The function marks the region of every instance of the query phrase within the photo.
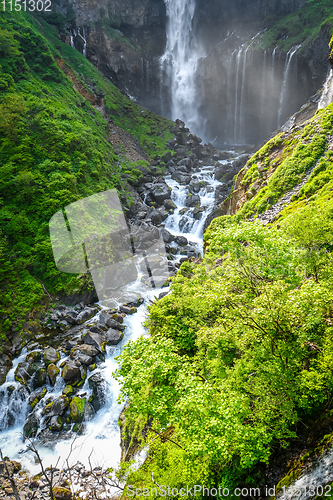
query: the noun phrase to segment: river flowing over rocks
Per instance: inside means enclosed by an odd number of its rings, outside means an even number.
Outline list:
[[[56,465],[60,470],[79,463],[82,470],[91,471],[97,467],[117,467],[121,455],[119,419],[123,407],[117,402],[119,387],[111,375],[118,365],[116,359],[126,342],[147,334],[143,324],[149,303],[168,293],[168,284],[165,277],[165,287],[155,289],[148,286],[138,261],[137,279],[124,287],[119,294],[103,302],[66,304],[58,302],[43,320],[44,332],[26,345],[15,360],[0,388],[0,447],[5,455],[20,462],[21,466],[34,474],[40,473],[40,465],[35,462],[35,455],[29,448],[32,441],[39,451],[45,468]],[[165,175],[157,174],[158,165],[152,164],[148,173],[143,166],[143,182],[135,187],[135,205],[128,215],[129,225],[134,228],[133,236],[151,238],[152,232],[159,231],[164,241],[169,276],[174,276],[181,263],[189,259],[200,259],[203,251],[202,238],[206,221],[213,210],[229,194],[234,176],[242,167],[249,156],[233,151],[218,151],[210,144],[202,145],[202,140],[190,132],[179,119],[175,127],[175,138],[169,145],[176,153],[167,161]],[[45,483],[38,486],[42,494]]]

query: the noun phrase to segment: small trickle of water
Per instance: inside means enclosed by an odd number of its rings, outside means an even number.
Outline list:
[[[333,69],[330,69],[330,71],[325,82],[321,97],[321,98],[318,105],[318,109],[323,109],[325,108],[333,102]]]
[[[285,66],[281,91],[279,104],[278,117],[278,128],[280,128],[282,124],[281,122],[283,110],[287,92],[288,82],[290,74],[291,65],[293,57],[299,49],[300,49],[301,45],[297,45],[297,46],[291,48],[288,52],[286,57]]]

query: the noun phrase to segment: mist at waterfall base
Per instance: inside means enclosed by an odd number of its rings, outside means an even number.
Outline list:
[[[313,92],[312,82],[303,60],[299,56],[301,45],[294,45],[286,54],[278,48],[263,50],[259,44],[261,32],[243,40],[232,28],[226,31],[224,40],[212,47],[205,46],[200,40],[200,21],[195,18],[196,0],[165,0],[167,19],[165,52],[160,59],[161,87],[161,114],[174,120],[181,119],[192,132],[218,147],[237,145],[254,145],[266,140],[275,131],[295,112],[303,105]]]
[[[65,439],[55,433],[53,441],[43,442],[42,433],[33,440],[41,455],[44,467],[55,466],[59,458],[58,468],[67,467],[67,458],[70,465],[80,462],[89,470],[91,465],[108,468],[115,468],[119,465],[121,453],[120,440],[120,432],[118,421],[123,405],[117,402],[120,391],[119,384],[111,377],[118,364],[115,360],[128,340],[134,340],[147,333],[143,323],[147,314],[147,305],[158,297],[161,292],[167,292],[169,288],[149,289],[142,281],[140,272],[136,280],[126,286],[126,291],[139,293],[145,300],[134,315],[128,315],[124,320],[124,338],[118,346],[107,347],[106,359],[93,373],[100,372],[107,384],[107,402],[96,414],[92,420],[85,423],[85,429],[82,435],[73,434]],[[27,450],[28,442],[23,440],[22,429],[26,418],[31,410],[28,403],[29,394],[27,389],[15,380],[14,376],[17,365],[25,359],[27,352],[26,347],[15,361],[7,376],[6,381],[0,388],[0,447],[5,455],[22,463],[23,467],[35,474],[40,472],[40,465],[36,464],[34,454]],[[195,218],[193,209],[184,207],[187,194],[187,186],[181,185],[168,175],[165,180],[172,190],[171,196],[176,206],[175,212],[165,220],[165,226],[171,234],[185,236],[198,254],[203,252],[202,236],[206,219],[213,209],[216,187],[222,183],[214,179],[214,166],[206,166],[192,176],[202,186],[199,192],[201,206],[203,210],[201,219]],[[48,393],[36,406],[38,414],[42,419],[42,412],[49,397],[54,399],[62,394],[65,383],[59,374],[55,386],[47,385]],[[88,381],[89,376],[77,395],[89,398],[91,392]],[[58,367],[68,357],[63,355],[57,363]],[[100,312],[96,317],[89,320],[89,324],[97,322]],[[145,455],[135,457],[139,464]],[[178,260],[184,256],[179,254],[174,257]]]

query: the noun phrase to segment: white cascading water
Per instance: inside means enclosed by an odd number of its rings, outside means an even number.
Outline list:
[[[195,134],[198,128],[198,108],[197,104],[195,78],[200,52],[193,30],[193,22],[195,11],[195,0],[165,0],[167,19],[167,27],[166,31],[167,41],[164,55],[160,58],[161,73],[161,77],[166,79],[168,84],[171,96],[171,117],[173,120],[182,119]]]
[[[80,462],[89,470],[91,461],[93,467],[98,466],[106,468],[119,466],[121,453],[118,420],[123,406],[117,402],[120,391],[119,384],[111,377],[118,364],[115,360],[128,340],[134,340],[147,333],[143,324],[147,314],[147,305],[168,288],[150,290],[142,282],[142,274],[139,261],[137,280],[126,287],[126,291],[139,293],[145,300],[134,315],[126,316],[124,323],[126,327],[123,340],[116,346],[107,348],[106,360],[92,373],[100,372],[107,384],[107,402],[86,425],[84,433],[76,438],[73,446],[73,436],[69,439],[59,439],[43,446],[36,438],[35,443],[39,450],[45,467],[56,464],[59,457],[58,468],[67,467],[67,458],[70,465]],[[28,404],[28,392],[19,382],[15,381],[14,374],[18,363],[24,361],[27,353],[25,348],[6,377],[6,381],[0,388],[0,400],[2,404],[2,411],[0,415],[0,447],[5,455],[20,461],[24,467],[35,474],[40,472],[40,466],[36,464],[32,453],[28,451],[22,436],[22,426],[28,414],[31,410]],[[172,189],[172,198],[178,208],[165,220],[165,227],[176,236],[185,236],[198,253],[202,253],[202,237],[205,220],[212,211],[214,204],[215,188],[222,183],[214,179],[214,167],[205,166],[197,173],[192,174],[192,180],[200,185],[199,196],[202,209],[200,220],[195,219],[194,209],[187,209],[184,205],[185,198],[189,194],[188,186],[182,186],[168,176],[165,180]],[[47,385],[48,394],[36,406],[38,418],[43,419],[42,411],[50,397],[54,399],[62,394],[65,384],[60,374],[54,387]],[[91,393],[88,381],[89,376],[77,395],[88,399]],[[88,322],[93,323],[98,320],[99,313]],[[67,358],[63,356],[57,363],[58,367]],[[180,258],[185,255],[177,255],[176,260]],[[138,461],[142,460],[139,455]]]
[[[290,74],[291,65],[293,57],[299,49],[300,49],[301,45],[297,45],[297,46],[292,47],[288,52],[286,57],[285,66],[281,91],[279,104],[278,117],[278,128],[280,128],[282,124],[281,122],[284,105],[287,93],[288,86],[288,82]]]
[[[321,98],[318,104],[318,109],[323,109],[333,102],[333,69],[331,68],[326,79],[322,93]]]

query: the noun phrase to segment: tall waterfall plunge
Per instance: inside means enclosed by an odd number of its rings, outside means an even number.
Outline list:
[[[186,125],[191,128],[192,132],[198,132],[199,118],[198,104],[196,92],[196,73],[198,61],[200,54],[200,49],[194,33],[193,25],[195,10],[195,0],[165,0],[167,19],[167,31],[166,29],[167,40],[165,52],[160,60],[162,83],[169,91],[170,100],[169,109],[162,105],[163,114],[169,115],[174,120],[178,118],[185,121]]]
[[[277,47],[265,50],[260,47],[260,33],[246,39],[236,26],[234,30],[232,24],[220,28],[221,42],[209,44],[209,35],[203,36],[202,24],[197,7],[197,0],[164,0],[167,18],[166,37],[166,48],[160,59],[161,97],[161,114],[174,119],[181,118],[191,130],[208,141],[216,140],[215,145],[229,145],[256,144],[265,140],[308,100],[315,90],[307,62],[301,55],[301,47],[294,45],[287,54]]]

